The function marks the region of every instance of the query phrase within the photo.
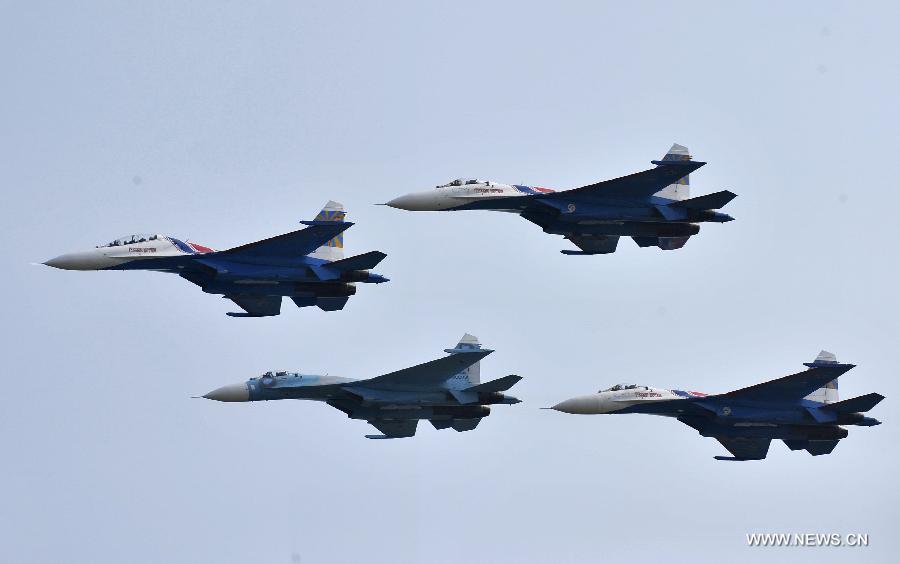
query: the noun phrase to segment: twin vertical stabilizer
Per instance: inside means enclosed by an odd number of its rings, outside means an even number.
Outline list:
[[[838,386],[838,380],[836,379],[829,382],[823,387],[817,390],[803,399],[805,399],[826,404],[834,403],[839,401]],[[833,353],[822,350],[813,362],[809,363],[804,363],[805,366],[812,368],[838,364],[836,357]]]
[[[687,174],[654,195],[673,200],[684,200],[690,197],[689,175]],[[661,160],[664,163],[668,161],[690,161],[691,157],[687,147],[675,143]]]
[[[344,232],[340,233],[313,252],[310,256],[328,261],[336,261],[344,258]],[[343,222],[346,215],[344,208],[342,204],[334,201],[329,201],[316,217],[314,221]]]
[[[451,381],[459,382],[462,387],[469,387],[480,383],[480,361],[471,365],[452,378]],[[480,343],[476,336],[466,333],[461,339],[455,348],[444,350],[450,354],[482,349]]]

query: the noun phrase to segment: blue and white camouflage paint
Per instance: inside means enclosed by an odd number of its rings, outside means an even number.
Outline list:
[[[877,392],[839,402],[837,392],[837,378],[855,366],[838,362],[832,353],[823,350],[813,362],[805,363],[806,371],[723,394],[706,394],[694,391],[670,390],[632,384],[620,384],[590,395],[574,397],[554,405],[551,409],[569,414],[621,414],[640,413],[671,417],[695,429],[703,436],[716,438],[734,457],[714,457],[719,460],[757,460],[765,458],[772,440],[780,439],[792,450],[805,450],[815,456],[831,453],[840,440],[849,435],[843,425],[874,426],[881,423],[877,420],[863,415],[885,398]]]
[[[522,379],[513,374],[482,384],[480,378],[480,360],[494,351],[482,348],[477,338],[467,332],[455,347],[445,350],[449,356],[373,378],[360,380],[332,376],[310,375],[287,371],[269,372],[245,382],[221,387],[206,394],[203,398],[224,402],[248,402],[293,399],[321,401],[345,413],[349,418],[365,420],[381,431],[382,435],[365,435],[371,439],[385,439],[415,436],[418,420],[429,420],[437,430],[452,428],[459,432],[473,430],[491,411],[490,405],[520,403],[517,398],[503,393]]]
[[[440,211],[489,210],[515,213],[540,227],[547,233],[561,235],[576,245],[580,250],[562,250],[563,254],[574,255],[608,254],[615,251],[620,237],[629,236],[641,247],[654,246],[664,250],[682,248],[689,238],[699,232],[699,222],[725,223],[734,218],[718,211],[737,196],[728,190],[690,199],[689,174],[707,163],[693,161],[686,147],[675,143],[660,161],[651,161],[655,168],[622,177],[568,190],[558,191],[544,187],[502,183],[474,178],[458,179],[426,191],[407,194],[391,200],[384,205],[408,211]]]

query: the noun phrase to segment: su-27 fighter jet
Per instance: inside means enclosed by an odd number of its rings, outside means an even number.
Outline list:
[[[223,295],[241,307],[245,312],[226,314],[235,317],[260,317],[280,315],[282,297],[287,296],[299,307],[316,306],[325,311],[341,310],[356,291],[354,282],[381,283],[389,279],[367,271],[387,257],[383,252],[374,251],[347,258],[343,258],[343,234],[353,223],[344,221],[345,213],[341,204],[330,200],[313,221],[301,221],[307,228],[219,252],[205,246],[162,235],[135,235],[119,239],[87,251],[62,255],[45,262],[48,266],[69,270],[147,270],[174,273],[199,286],[204,292]]]
[[[618,385],[591,395],[576,397],[562,402],[549,409],[574,414],[640,413],[673,417],[698,431],[702,436],[716,438],[734,457],[715,456],[716,460],[760,460],[766,457],[772,439],[780,439],[792,450],[805,450],[814,456],[829,454],[848,433],[841,425],[875,426],[881,422],[863,415],[885,398],[880,394],[872,393],[838,402],[838,377],[853,368],[853,364],[839,364],[833,354],[822,351],[814,362],[804,364],[809,370],[731,392],[715,395],[626,384]]]
[[[429,191],[404,195],[389,201],[385,205],[409,211],[486,210],[513,212],[541,227],[547,233],[561,235],[579,247],[581,251],[561,250],[566,255],[589,255],[614,253],[620,236],[630,236],[641,248],[654,246],[666,250],[681,249],[691,236],[698,233],[700,222],[728,222],[734,218],[717,211],[737,196],[728,190],[693,198],[689,198],[689,174],[707,163],[692,161],[686,147],[675,144],[661,160],[651,161],[655,168],[582,187],[558,192],[551,189],[524,185],[512,185],[474,179],[458,179]]]
[[[418,420],[428,419],[437,430],[452,428],[459,432],[472,430],[490,413],[490,404],[515,404],[521,401],[504,393],[522,378],[511,375],[481,384],[479,361],[493,351],[481,348],[477,337],[466,334],[454,348],[446,350],[450,356],[366,380],[285,372],[270,372],[246,382],[222,387],[205,394],[204,398],[225,402],[242,402],[268,400],[299,399],[322,401],[355,419],[366,420],[380,431],[382,435],[365,435],[371,439],[389,439],[415,436]]]

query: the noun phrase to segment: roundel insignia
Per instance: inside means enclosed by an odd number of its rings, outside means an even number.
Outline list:
[[[722,415],[727,416],[731,415],[732,411],[730,407],[726,406],[722,408]]]
[[[569,205],[568,203],[567,209],[569,213],[574,213],[576,210],[576,206],[574,203],[570,203]]]

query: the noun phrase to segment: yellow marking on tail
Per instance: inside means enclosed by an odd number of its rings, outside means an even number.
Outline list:
[[[344,220],[346,216],[346,212],[342,210],[328,210],[322,209],[314,220],[319,221],[330,221],[339,222]],[[329,241],[324,245],[330,247],[343,248],[343,232]]]

